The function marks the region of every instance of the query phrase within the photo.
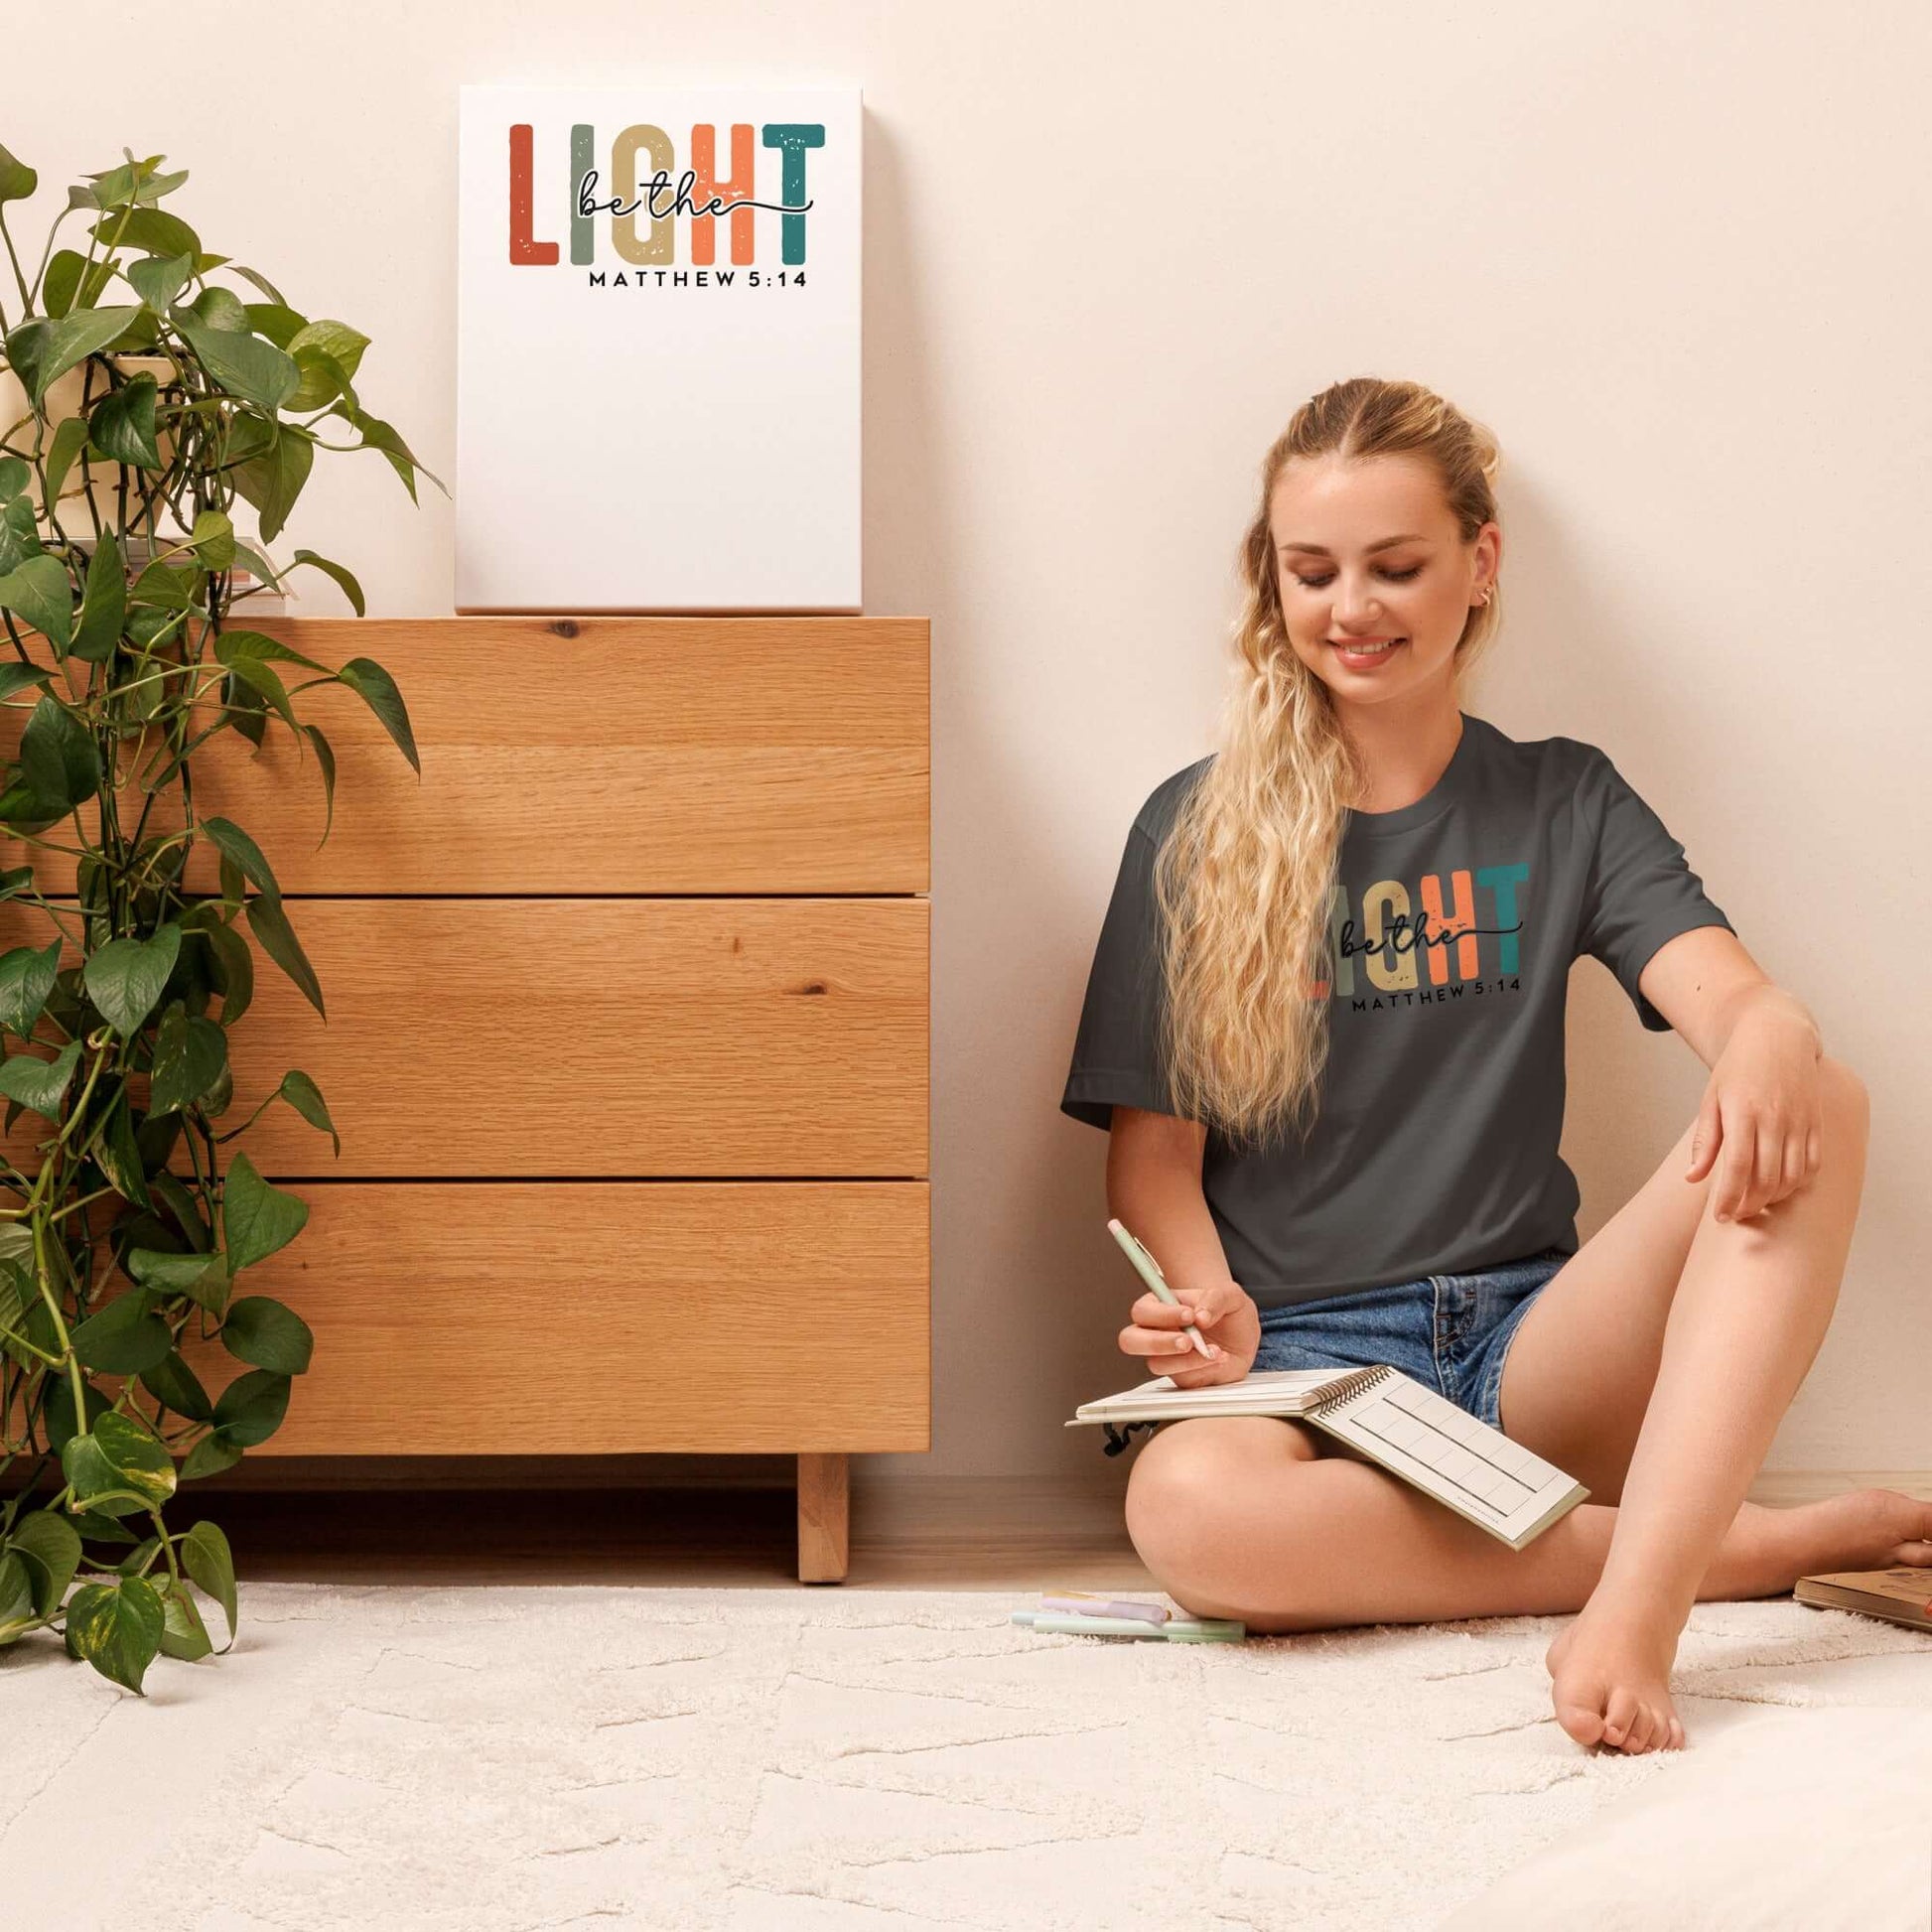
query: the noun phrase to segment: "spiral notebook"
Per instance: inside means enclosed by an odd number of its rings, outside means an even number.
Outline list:
[[[1067,1427],[1090,1424],[1106,1428],[1109,1455],[1121,1452],[1136,1426],[1152,1429],[1163,1421],[1221,1415],[1290,1415],[1321,1429],[1518,1551],[1590,1493],[1574,1478],[1391,1365],[1355,1369],[1259,1371],[1238,1381],[1182,1390],[1165,1375],[1118,1394],[1079,1406]]]

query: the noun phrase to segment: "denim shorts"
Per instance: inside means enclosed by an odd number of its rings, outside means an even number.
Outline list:
[[[1465,1274],[1446,1274],[1261,1311],[1261,1342],[1251,1371],[1391,1365],[1493,1427],[1500,1428],[1499,1399],[1503,1361],[1523,1314],[1572,1253],[1553,1246],[1534,1255]]]

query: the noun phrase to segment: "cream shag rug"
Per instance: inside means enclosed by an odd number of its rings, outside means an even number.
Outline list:
[[[245,1584],[241,1639],[228,1655],[197,1665],[157,1661],[145,1702],[117,1690],[39,1636],[0,1654],[0,1886],[8,1925],[182,1932],[534,1932],[534,1928],[698,1928],[705,1932],[1147,1932],[1431,1928],[1635,1793],[1693,1777],[1701,1750],[1753,1724],[1796,1767],[1806,1751],[1804,1710],[1860,1706],[1924,1738],[1932,1706],[1932,1638],[1868,1619],[1780,1600],[1697,1605],[1673,1678],[1691,1748],[1636,1758],[1584,1753],[1554,1723],[1542,1653],[1564,1619],[1519,1617],[1367,1628],[1196,1646],[1034,1634],[1006,1619],[1026,1593],[617,1587],[397,1587]],[[1553,1895],[1550,1926],[1605,1922],[1601,1899]],[[1646,1924],[1729,1925],[1723,1916],[1662,1917]]]

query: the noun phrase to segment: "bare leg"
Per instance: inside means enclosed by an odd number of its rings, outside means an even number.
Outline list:
[[[1810,1183],[1745,1223],[1719,1223],[1707,1210],[1699,1222],[1666,1323],[1659,1369],[1622,1488],[1612,1541],[1597,1587],[1575,1623],[1550,1646],[1553,1698],[1559,1722],[1576,1740],[1642,1752],[1682,1734],[1667,1682],[1679,1635],[1704,1578],[1830,1324],[1863,1185],[1867,1111],[1863,1087],[1840,1062],[1827,1061],[1824,1161]]]
[[[1365,1459],[1330,1452],[1305,1426],[1279,1419],[1231,1417],[1171,1423],[1142,1446],[1130,1477],[1126,1521],[1139,1553],[1163,1587],[1193,1614],[1239,1617],[1260,1634],[1489,1615],[1565,1613],[1581,1609],[1596,1588],[1614,1539],[1619,1509],[1585,1502],[1518,1553]],[[1782,1594],[1807,1571],[1932,1562],[1932,1503],[1873,1489],[1790,1510],[1740,1505],[1695,1588],[1698,1598],[1727,1600]]]

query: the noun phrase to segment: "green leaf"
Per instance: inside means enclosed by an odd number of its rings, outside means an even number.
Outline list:
[[[285,351],[289,350],[294,338],[307,324],[308,320],[278,300],[269,302],[245,304],[245,308],[250,328]],[[234,272],[256,282],[257,286],[266,288],[250,271],[237,267]]]
[[[61,1376],[49,1394],[43,1413],[47,1449],[58,1455],[77,1431],[70,1379]],[[112,1407],[90,1380],[83,1380],[86,1427],[90,1427]],[[83,1537],[89,1533],[84,1524],[78,1526]]]
[[[287,308],[286,300],[275,286],[257,271],[239,264],[232,264],[232,272],[245,279],[278,306]]]
[[[12,201],[28,199],[35,193],[38,185],[38,174],[34,169],[21,162],[6,149],[0,145],[0,204]]]
[[[227,1064],[227,1041],[223,1026],[203,1018],[187,1016],[180,1002],[171,1004],[158,1030],[149,1102],[150,1117],[188,1108],[214,1086]]]
[[[120,938],[108,942],[87,960],[83,969],[84,989],[98,1011],[125,1036],[132,1036],[153,1011],[179,956],[182,934],[180,924],[170,920],[146,940]]]
[[[248,899],[244,910],[250,927],[265,952],[281,968],[321,1015],[326,1019],[324,1000],[316,974],[297,938],[279,899],[259,896]]]
[[[341,1150],[340,1136],[334,1126],[321,1092],[311,1077],[301,1070],[290,1070],[283,1078],[277,1091],[310,1125],[331,1134],[337,1156]]]
[[[196,231],[178,217],[157,208],[136,208],[121,226],[123,216],[118,212],[109,212],[93,225],[91,232],[96,240],[112,242],[118,237],[118,246],[139,253],[169,256],[186,253],[199,263],[204,251]]]
[[[33,1572],[22,1557],[10,1550],[0,1550],[0,1649],[15,1642],[39,1621],[40,1613],[36,1606]]]
[[[195,1444],[181,1466],[181,1479],[185,1482],[225,1470],[243,1459],[244,1450],[224,1430],[215,1429]]]
[[[210,283],[205,287],[189,306],[199,319],[214,329],[245,334],[251,333],[251,319],[242,302],[231,290]]]
[[[392,677],[380,664],[371,658],[359,657],[346,662],[338,673],[339,680],[362,697],[388,734],[420,776],[421,764],[404,701]]]
[[[71,249],[61,249],[48,262],[42,284],[43,307],[48,318],[66,318],[74,311],[92,309],[114,274],[114,265],[111,260],[98,260],[90,266],[82,255]]]
[[[101,398],[89,417],[89,437],[95,449],[105,458],[130,467],[157,470],[163,467],[156,440],[156,414],[157,382],[152,374],[142,372]]]
[[[181,1541],[179,1548],[183,1563],[192,1581],[222,1607],[226,1619],[231,1643],[238,1626],[237,1602],[232,1555],[225,1535],[214,1523],[206,1520],[195,1525]]]
[[[56,508],[69,472],[88,440],[88,421],[83,415],[64,418],[55,430],[46,454],[44,502],[51,516],[57,513]]]
[[[72,1524],[53,1509],[42,1509],[20,1519],[7,1543],[10,1550],[25,1559],[34,1581],[35,1609],[44,1617],[58,1611],[77,1568],[81,1553],[80,1539]]]
[[[253,1368],[229,1384],[215,1403],[215,1419],[227,1442],[244,1448],[257,1446],[273,1435],[285,1416],[291,1384],[288,1375]]]
[[[325,832],[318,845],[318,851],[325,845],[333,827],[333,802],[336,783],[336,759],[330,743],[319,727],[306,724],[301,728],[314,747],[325,784],[326,809]]]
[[[0,456],[0,500],[10,500],[25,491],[31,480],[31,470],[24,458],[10,455]]]
[[[121,1414],[110,1412],[95,1418],[88,1434],[70,1437],[61,1450],[62,1467],[77,1499],[85,1501],[115,1491],[129,1491],[143,1499],[147,1507],[159,1507],[176,1489],[176,1468],[165,1447],[145,1428]]]
[[[340,396],[354,401],[353,390],[346,375],[338,362],[324,351],[310,345],[289,349],[301,373],[301,383],[282,407],[294,414],[306,414],[319,409]]]
[[[194,1662],[210,1654],[213,1647],[200,1612],[186,1587],[170,1577],[158,1583],[157,1589],[164,1611],[164,1627],[160,1642],[161,1654],[178,1660]]]
[[[29,496],[22,490],[7,494],[0,483],[0,495],[6,495],[0,504],[0,575],[7,575],[27,561],[48,554],[40,535],[39,516]],[[24,469],[19,459],[0,459],[0,465]]]
[[[0,1024],[25,1037],[29,1037],[54,989],[63,941],[58,937],[42,950],[27,946],[13,948],[0,958]]]
[[[206,1423],[212,1419],[212,1404],[198,1376],[175,1348],[160,1362],[139,1373],[141,1383],[151,1396],[171,1410],[192,1421]]]
[[[10,609],[49,638],[58,652],[65,652],[71,634],[72,599],[70,582],[65,565],[55,556],[43,555],[31,558],[0,578],[0,608]]]
[[[236,547],[237,559],[248,567],[259,584],[266,587],[278,589],[282,586],[283,574],[276,571],[272,564],[260,551],[238,541]]]
[[[325,353],[340,365],[345,374],[351,378],[355,375],[363,352],[370,340],[349,326],[335,320],[320,319],[307,325],[287,345],[291,353],[306,347],[313,347]]]
[[[68,1607],[66,1626],[68,1648],[102,1675],[143,1696],[144,1674],[159,1650],[165,1627],[165,1612],[154,1587],[142,1578],[122,1578],[117,1585],[89,1584],[77,1590]]]
[[[23,731],[20,748],[22,772],[40,798],[58,814],[93,797],[99,789],[99,764],[94,741],[86,726],[51,692],[40,700]]]
[[[142,1209],[151,1209],[152,1201],[145,1179],[144,1166],[131,1116],[130,1105],[124,1085],[112,1101],[103,1131],[94,1146],[94,1159],[114,1188]]]
[[[261,452],[234,466],[231,472],[237,492],[257,510],[261,540],[267,543],[279,534],[314,466],[314,437],[294,424],[282,424]]]
[[[292,732],[300,729],[288,692],[279,675],[259,655],[244,653],[230,656],[224,633],[216,637],[215,650],[217,660],[226,663],[231,674],[259,694],[285,720]]]
[[[119,1547],[133,1547],[137,1541],[135,1535],[103,1510],[87,1509],[75,1516],[74,1525],[83,1542],[103,1543]],[[94,1557],[93,1561],[100,1562],[105,1560]]]
[[[189,540],[205,568],[213,571],[227,571],[235,561],[236,547],[232,522],[223,512],[206,508],[198,516]]]
[[[298,549],[294,554],[294,564],[307,564],[322,571],[334,580],[346,596],[357,619],[365,616],[365,602],[360,586],[352,574],[344,567],[307,549]]]
[[[236,1275],[287,1245],[302,1229],[310,1216],[309,1204],[298,1196],[279,1190],[263,1179],[245,1152],[236,1153],[222,1186],[222,1213],[225,1249],[231,1274]]]
[[[81,1051],[81,1041],[70,1040],[50,1062],[26,1053],[11,1055],[0,1063],[0,1095],[57,1122],[62,1099],[71,1079]]]
[[[36,409],[44,401],[47,389],[63,374],[115,340],[143,311],[137,306],[85,309],[57,321],[38,319],[22,324],[6,340],[7,358],[21,378]]]
[[[214,843],[221,854],[238,868],[242,875],[270,898],[279,900],[280,889],[266,859],[253,839],[243,830],[224,817],[215,816],[202,820],[201,830]]]
[[[164,1292],[184,1294],[210,1312],[221,1314],[231,1283],[225,1257],[217,1253],[175,1254],[137,1247],[128,1251],[127,1268],[137,1281]]]
[[[336,675],[331,668],[264,633],[245,629],[222,631],[217,641],[219,661],[231,665],[239,657],[294,662],[329,676]]]
[[[217,987],[223,998],[220,1023],[224,1028],[233,1026],[253,1001],[253,955],[245,940],[230,925],[218,923],[207,928],[206,935],[215,962]]]
[[[170,310],[170,322],[191,347],[208,374],[226,391],[272,411],[278,409],[299,384],[301,374],[291,356],[259,337],[213,327],[178,305]]]
[[[123,273],[149,309],[164,314],[185,285],[193,270],[193,257],[186,252],[172,255],[152,255],[125,265]]]
[[[169,609],[186,611],[195,603],[196,579],[191,569],[156,560],[141,571],[129,593],[130,603],[156,605]]]
[[[257,1367],[288,1375],[307,1372],[313,1353],[313,1333],[305,1321],[282,1304],[268,1297],[250,1296],[232,1302],[219,1336],[230,1355]]]
[[[104,529],[89,560],[78,622],[71,645],[71,654],[86,662],[108,662],[120,638],[126,615],[127,591],[125,568],[113,531]]]
[[[344,413],[363,438],[363,447],[379,450],[404,483],[413,501],[417,500],[414,478],[418,470],[444,488],[442,482],[418,462],[393,425],[349,407]]]
[[[168,1324],[151,1311],[149,1293],[143,1288],[122,1293],[70,1330],[70,1344],[84,1367],[111,1374],[140,1374],[165,1360],[175,1346]]]

